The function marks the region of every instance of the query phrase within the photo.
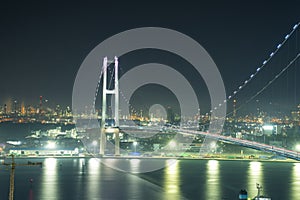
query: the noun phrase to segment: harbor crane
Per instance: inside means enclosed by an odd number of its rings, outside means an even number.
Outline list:
[[[10,185],[9,196],[9,200],[13,200],[14,198],[14,184],[15,170],[16,166],[42,166],[42,162],[32,162],[28,161],[28,163],[23,163],[19,164],[15,162],[14,156],[13,154],[9,155],[12,157],[12,161],[11,163],[7,163],[3,162],[2,164],[8,166],[10,166]]]

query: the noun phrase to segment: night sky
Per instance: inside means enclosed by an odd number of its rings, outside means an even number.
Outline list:
[[[73,84],[78,70],[83,60],[92,49],[105,39],[115,34],[132,28],[153,26],[173,29],[181,32],[193,38],[203,46],[214,60],[219,69],[224,81],[227,94],[231,93],[255,71],[291,30],[294,25],[300,21],[299,9],[300,1],[232,1],[193,3],[184,2],[179,4],[174,1],[166,2],[142,1],[134,2],[128,1],[103,3],[96,1],[76,3],[69,1],[62,3],[58,1],[15,2],[11,3],[0,3],[0,64],[1,68],[0,89],[0,104],[2,105],[10,99],[15,99],[28,105],[38,105],[40,95],[49,100],[50,105],[60,104],[64,106],[71,105]],[[271,87],[267,89],[265,93],[257,97],[257,101],[244,105],[244,103],[289,62],[294,55],[299,52],[300,35],[299,30],[291,40],[257,78],[255,83],[250,84],[236,96],[239,105],[253,113],[255,109],[255,102],[261,106],[271,109],[277,108],[283,111],[288,111],[300,103],[300,79],[299,61]],[[153,57],[153,53],[138,53],[134,56],[129,55],[119,59],[124,71],[128,70],[133,62],[141,64],[157,58],[157,62],[164,62],[157,51]],[[208,111],[209,100],[201,95],[201,91],[206,91],[205,86],[196,86],[199,77],[191,76],[192,73],[186,72],[185,76],[189,77],[192,84],[196,89],[200,103],[204,107],[204,111]],[[164,63],[177,65],[175,59]]]

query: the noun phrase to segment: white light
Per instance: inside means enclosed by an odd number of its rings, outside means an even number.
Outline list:
[[[273,130],[273,126],[271,125],[264,125],[262,126],[263,130]]]
[[[111,127],[107,127],[105,131],[107,132],[105,133],[114,133],[118,130],[115,128]]]
[[[135,146],[138,144],[135,140],[133,143],[134,147]]]
[[[228,99],[231,99],[233,97],[229,96]]]
[[[239,89],[242,89],[242,86],[239,86]]]
[[[252,78],[254,77],[254,74],[253,74],[249,77]]]
[[[289,34],[285,36],[285,39],[288,39],[289,38]]]
[[[14,145],[21,145],[21,141],[7,141],[6,143]]]
[[[250,162],[250,167],[251,171],[255,172],[259,172],[261,169],[261,163],[259,162],[257,162],[253,161],[255,162]]]
[[[232,92],[235,94],[238,92],[236,91]]]
[[[215,148],[216,146],[216,142],[215,144],[214,142],[210,144],[211,148]]]
[[[138,166],[141,160],[139,159],[130,159],[130,164],[134,165],[135,167]]]
[[[279,44],[277,47],[278,50],[282,45],[283,44]]]
[[[217,170],[218,168],[219,162],[216,160],[209,160],[207,164],[208,164],[210,170],[213,171]]]
[[[173,140],[169,142],[169,146],[172,148],[176,147],[176,145],[177,145],[175,141],[173,141]]]
[[[48,141],[48,145],[47,143],[46,148],[51,149],[57,148],[56,147],[56,143],[53,141]]]
[[[248,80],[247,80],[243,83],[246,84],[248,83]]]
[[[270,55],[271,58],[274,54],[274,53],[273,51]]]
[[[266,64],[267,63],[266,59],[263,63],[264,64]]]
[[[295,147],[296,151],[300,151],[300,144],[297,144]]]
[[[293,30],[295,30],[298,26],[298,24],[296,24],[295,26],[294,24]]]
[[[92,142],[93,146],[96,146],[97,145],[97,141],[95,140]]]
[[[57,160],[54,158],[46,158],[44,162],[45,165],[48,170],[51,169],[52,171],[55,167],[57,163]]]
[[[224,100],[224,103],[226,103],[226,100]]]
[[[96,158],[91,158],[90,160],[89,158],[88,164],[89,162],[89,167],[92,169],[97,169],[100,165],[100,161]]]
[[[260,71],[260,68],[257,68],[257,71]]]

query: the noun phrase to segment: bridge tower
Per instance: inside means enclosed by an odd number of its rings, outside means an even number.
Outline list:
[[[103,85],[102,106],[102,114],[101,123],[100,144],[100,156],[102,156],[105,154],[106,138],[106,129],[105,127],[107,107],[106,102],[107,104],[106,99],[107,95],[115,95],[114,114],[115,125],[114,129],[115,139],[115,155],[120,155],[120,149],[119,145],[120,141],[119,136],[119,92],[118,71],[118,58],[115,56],[113,61],[108,61],[107,57],[106,56],[103,60],[103,69],[102,67],[103,73]],[[114,78],[115,76],[114,85],[114,89],[112,90],[107,89],[107,70],[108,64],[111,64],[114,63]]]

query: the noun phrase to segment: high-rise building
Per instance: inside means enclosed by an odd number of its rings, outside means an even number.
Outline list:
[[[300,121],[300,103],[297,107],[297,110],[293,111],[292,111],[291,115],[292,113],[292,117],[294,121]]]
[[[43,96],[39,96],[39,113],[42,114],[42,102]]]
[[[14,112],[13,110],[14,114],[17,114],[18,113],[18,109],[17,104],[18,103],[16,99],[14,102]]]
[[[4,114],[7,114],[7,104],[4,104]]]
[[[21,114],[24,115],[26,114],[26,109],[23,101],[21,104]]]
[[[169,106],[167,109],[167,121],[172,124],[175,122],[175,115],[172,108]]]

